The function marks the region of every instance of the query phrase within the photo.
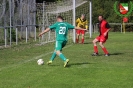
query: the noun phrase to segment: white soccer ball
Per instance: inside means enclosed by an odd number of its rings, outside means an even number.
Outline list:
[[[44,63],[43,59],[39,59],[38,61],[37,59],[37,64],[39,65],[43,65]]]

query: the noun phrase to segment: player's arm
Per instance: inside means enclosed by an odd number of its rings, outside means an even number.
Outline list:
[[[86,19],[85,25],[85,27],[88,31],[88,21]]]
[[[107,29],[105,33],[104,34],[105,37],[107,34],[111,29],[110,25],[107,23],[106,22],[106,27]]]
[[[76,27],[68,23],[68,29],[72,29],[81,30],[87,30],[79,27]]]
[[[86,30],[88,29],[84,29],[79,27],[75,27],[74,29],[79,30]]]
[[[52,29],[55,29],[56,27],[56,23],[52,25],[47,28],[39,34],[40,37],[44,34],[48,32]]]
[[[39,34],[40,37],[44,34],[48,32],[49,30],[50,32],[50,28],[47,28]]]

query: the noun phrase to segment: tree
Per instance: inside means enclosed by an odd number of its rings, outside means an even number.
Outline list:
[[[103,15],[106,20],[111,23],[121,23],[122,21],[122,17],[117,14],[114,9],[114,6],[115,0],[94,0],[92,1],[93,11],[92,9],[93,13],[93,23],[94,23],[98,22],[97,17],[98,19],[98,15]],[[133,14],[132,12],[132,15],[131,13],[129,17],[128,15],[129,21],[129,22],[133,22],[133,16],[132,18]],[[129,6],[130,8],[128,9],[131,9],[131,6]],[[124,2],[125,0],[121,0]],[[126,0],[126,1],[130,1],[128,0]],[[119,12],[119,9],[118,10]]]

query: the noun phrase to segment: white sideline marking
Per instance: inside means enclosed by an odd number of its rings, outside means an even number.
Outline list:
[[[10,68],[15,67],[28,62],[35,60],[48,55],[52,53],[53,53],[54,49],[53,51],[43,54],[40,55],[27,60],[25,60],[16,64],[15,64],[8,66],[7,66],[0,68],[0,71],[2,71],[2,70]],[[71,45],[67,45],[67,46],[63,48],[65,49],[66,48],[70,48],[68,47],[72,46],[72,44]]]

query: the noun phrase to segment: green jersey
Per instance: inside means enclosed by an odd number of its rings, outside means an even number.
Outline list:
[[[54,29],[56,33],[56,41],[67,41],[67,37],[68,31],[69,29],[73,29],[76,28],[72,25],[66,22],[56,22],[56,23],[52,25],[48,28],[52,29],[50,30]]]

